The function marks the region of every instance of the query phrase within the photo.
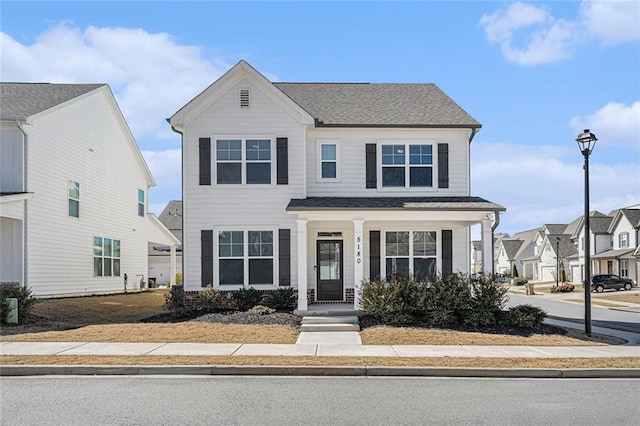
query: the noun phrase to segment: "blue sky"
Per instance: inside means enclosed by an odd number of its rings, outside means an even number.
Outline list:
[[[158,184],[149,193],[150,210],[158,214],[169,200],[180,198],[180,137],[171,131],[165,120],[242,58],[272,81],[318,82],[434,82],[484,126],[472,142],[472,194],[506,206],[498,231],[512,233],[551,223],[568,223],[583,213],[583,159],[574,140],[583,128],[589,128],[600,138],[590,159],[591,179],[591,208],[604,212],[640,203],[640,1],[601,1],[497,2],[472,1],[370,2],[181,2],[159,1],[115,2],[8,2],[0,2],[0,79],[6,81],[109,83]]]

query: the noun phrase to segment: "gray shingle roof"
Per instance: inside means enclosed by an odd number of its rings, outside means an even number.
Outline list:
[[[40,83],[0,83],[0,119],[5,120],[23,120],[30,116],[89,92],[105,85],[103,84],[62,84]]]
[[[608,229],[611,222],[614,218],[608,216],[602,217],[597,216],[589,218],[589,225],[590,231],[594,234],[608,234]]]
[[[370,209],[374,210],[383,209],[447,210],[461,210],[480,211],[478,210],[506,211],[504,207],[486,200],[479,197],[361,197],[310,197],[303,199],[292,199],[287,207],[289,211],[309,210],[360,209],[365,210]]]
[[[566,227],[567,229],[567,225],[563,224],[546,224],[545,223],[544,228],[546,228],[547,234],[564,234]]]
[[[508,259],[511,260],[515,259],[517,253],[524,242],[523,240],[502,240],[502,244],[505,250]]]
[[[481,124],[473,118],[440,89],[434,84],[342,83],[272,83],[280,90],[316,119],[316,126],[357,127],[447,127],[480,128]]]
[[[171,200],[163,210],[158,218],[170,231],[178,230],[182,230],[182,213],[182,201],[178,200]]]
[[[620,210],[622,211],[622,212],[627,218],[633,227],[636,228],[640,227],[640,209],[629,209],[625,208]]]

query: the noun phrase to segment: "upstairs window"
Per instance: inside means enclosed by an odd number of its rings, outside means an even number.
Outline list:
[[[80,187],[80,183],[70,180],[68,182],[68,216],[79,218],[79,209]]]
[[[339,141],[335,140],[318,140],[317,145],[317,181],[338,181],[340,178],[340,160]]]
[[[216,179],[217,184],[271,184],[272,180],[272,144],[270,139],[216,139]]]
[[[145,210],[145,194],[144,190],[139,189],[138,192],[138,216],[144,216]]]
[[[239,93],[239,97],[240,107],[242,107],[246,108],[250,107],[250,93],[249,89],[240,89]]]
[[[625,232],[619,234],[619,247],[621,248],[625,248],[629,247],[629,233]]]
[[[381,159],[382,187],[387,188],[397,187],[401,188],[428,187],[433,187],[433,145],[429,144],[382,144]]]

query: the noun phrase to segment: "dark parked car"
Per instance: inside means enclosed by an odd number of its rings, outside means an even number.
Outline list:
[[[591,291],[602,292],[606,289],[612,289],[619,290],[623,288],[626,290],[630,290],[634,285],[633,281],[630,279],[622,277],[612,274],[599,274],[591,277]]]

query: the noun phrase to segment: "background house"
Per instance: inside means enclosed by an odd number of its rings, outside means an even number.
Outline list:
[[[39,297],[82,295],[123,291],[125,273],[131,289],[146,280],[148,243],[175,246],[179,243],[154,215],[147,213],[148,188],[155,183],[108,85],[101,84],[0,83],[0,174],[1,178],[0,211],[0,282],[26,285]]]
[[[481,224],[484,270],[492,273],[493,224],[502,206],[469,194],[469,144],[481,125],[432,84],[271,83],[245,61],[240,62],[168,119],[173,129],[182,135],[183,158],[184,280],[187,295],[208,286],[230,291],[249,286],[266,291],[283,286],[294,286],[298,293],[298,308],[306,311],[308,303],[352,303],[357,309],[360,284],[366,279],[408,273],[419,276],[439,273],[470,272],[470,225]]]
[[[172,284],[176,284],[176,277],[171,275],[171,263],[170,246],[162,245],[151,245],[149,249],[149,282],[158,285],[165,285],[170,282]],[[161,223],[180,241],[182,241],[182,201],[178,200],[172,200],[167,204],[162,212],[158,217]],[[176,271],[181,273],[182,269],[182,244],[176,248],[176,262],[175,267]]]

